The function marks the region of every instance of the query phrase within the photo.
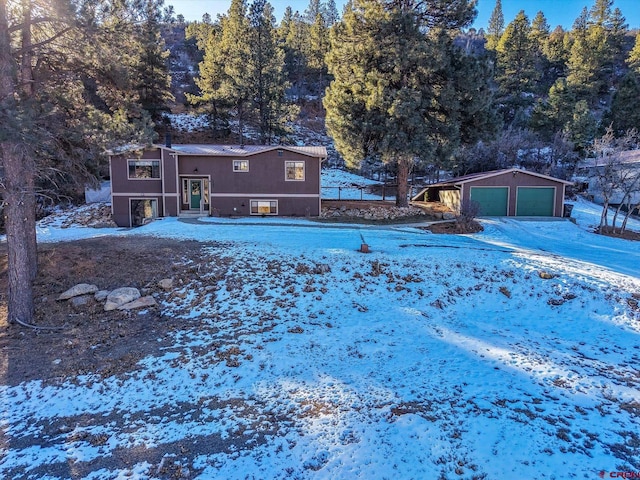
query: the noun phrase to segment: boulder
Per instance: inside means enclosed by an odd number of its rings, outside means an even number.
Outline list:
[[[79,308],[83,307],[87,305],[90,297],[87,295],[83,295],[81,296],[77,296],[70,299],[70,303],[72,304],[74,308]]]
[[[442,214],[442,219],[445,220],[452,220],[456,218],[456,216],[454,213],[450,212],[445,212],[443,213]]]
[[[144,296],[146,297],[141,297],[133,301],[117,307],[120,310],[129,310],[148,307],[153,307],[157,306],[156,300],[151,296]]]
[[[97,292],[96,292],[94,296],[95,300],[99,302],[105,301],[108,295],[109,295],[110,291],[106,290],[101,290]]]
[[[173,289],[173,279],[171,278],[166,278],[159,281],[158,284],[159,287],[166,291],[169,291]]]
[[[71,298],[83,295],[92,294],[96,293],[98,291],[98,287],[95,285],[82,283],[78,284],[64,292],[59,296],[57,300],[67,300]]]
[[[139,290],[135,288],[131,287],[123,287],[113,290],[106,298],[106,302],[103,310],[107,311],[114,310],[121,306],[131,302],[141,297]]]

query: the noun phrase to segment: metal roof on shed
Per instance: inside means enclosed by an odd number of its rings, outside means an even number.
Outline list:
[[[448,187],[456,187],[476,181],[510,173],[517,174],[523,174],[532,176],[567,185],[573,185],[573,182],[568,181],[534,172],[532,172],[517,168],[511,168],[509,169],[505,169],[469,174],[433,184],[428,185],[412,198],[414,201],[422,196],[429,188]]]

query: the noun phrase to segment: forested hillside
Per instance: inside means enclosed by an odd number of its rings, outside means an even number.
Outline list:
[[[271,5],[264,0],[233,0],[227,15],[186,23],[181,15],[167,16],[161,32],[171,53],[172,87],[176,102],[171,109],[209,117],[208,128],[200,130],[197,140],[261,143],[286,143],[298,140],[290,135],[297,126],[310,126],[321,133],[326,128],[344,162],[351,167],[398,169],[397,165],[420,171],[447,169],[458,174],[516,165],[568,178],[578,160],[588,155],[595,138],[603,135],[609,126],[619,138],[640,125],[640,35],[630,28],[613,0],[598,0],[580,13],[571,29],[550,26],[542,10],[533,19],[520,12],[514,19],[504,19],[501,0],[497,0],[488,26],[478,30],[469,27],[474,18],[473,1],[456,0],[444,8],[437,2],[388,2],[372,0],[353,0],[340,16],[333,1],[311,0],[303,11],[287,8],[282,19],[275,19]],[[177,130],[178,139],[189,139]]]

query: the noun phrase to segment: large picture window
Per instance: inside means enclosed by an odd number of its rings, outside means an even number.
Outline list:
[[[233,160],[233,171],[236,172],[248,172],[249,170],[249,161],[247,160]]]
[[[160,168],[160,160],[128,160],[128,179],[161,179]]]
[[[305,161],[285,161],[285,179],[288,181],[305,181]]]
[[[250,211],[251,215],[278,215],[278,200],[250,200]]]

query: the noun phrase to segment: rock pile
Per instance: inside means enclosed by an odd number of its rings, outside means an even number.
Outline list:
[[[410,217],[425,216],[429,216],[429,213],[422,209],[416,207],[372,206],[365,208],[348,208],[344,205],[340,207],[323,207],[320,218],[362,218],[368,220],[393,220]]]
[[[60,294],[57,300],[62,301],[69,300],[74,307],[81,307],[87,304],[91,298],[98,302],[104,302],[104,311],[119,310],[132,310],[142,308],[156,307],[157,303],[153,295],[141,296],[140,292],[137,288],[129,287],[122,287],[111,291],[101,290],[95,285],[83,283],[80,283]],[[164,279],[157,283],[158,288],[166,291],[173,283],[172,279]]]
[[[95,203],[76,208],[74,208],[50,215],[39,221],[40,226],[45,226],[57,224],[62,228],[67,228],[75,226],[81,226],[95,228],[118,228],[112,219],[111,212],[111,205],[108,203]]]

